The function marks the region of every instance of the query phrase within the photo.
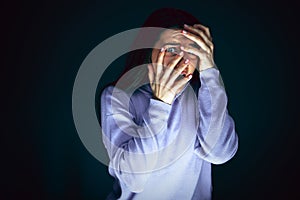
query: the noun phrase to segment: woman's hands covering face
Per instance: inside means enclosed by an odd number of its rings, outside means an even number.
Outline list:
[[[161,41],[165,41],[169,37],[175,37],[177,40],[182,41],[182,45],[175,48],[173,47],[163,47],[158,54],[154,54],[156,62],[148,65],[148,75],[154,98],[158,99],[166,103],[171,104],[178,93],[183,89],[185,84],[192,78],[192,74],[188,74],[185,72],[190,70],[185,70],[189,64],[199,71],[202,71],[206,69],[214,67],[213,52],[214,48],[211,36],[208,28],[200,24],[196,24],[192,26],[185,25],[183,31],[174,31],[173,35],[166,33],[168,37],[164,37]],[[182,39],[180,39],[178,35],[182,35]],[[199,61],[195,63],[195,59]],[[189,61],[193,59],[193,63]]]
[[[184,30],[182,31],[182,35],[194,42],[200,47],[198,48],[190,46],[184,47],[182,45],[181,50],[195,55],[199,58],[198,71],[202,71],[206,69],[214,67],[215,65],[213,57],[214,46],[212,42],[212,38],[210,34],[210,32],[208,28],[200,24],[196,24],[192,26],[184,25]]]
[[[148,75],[154,98],[158,99],[166,103],[171,104],[173,101],[177,93],[179,93],[187,82],[192,78],[192,75],[184,76],[181,75],[183,71],[187,66],[190,60],[183,60],[183,52],[181,52],[175,56],[173,60],[169,62],[167,66],[164,66],[164,58],[167,52],[165,48],[162,48],[158,55],[157,63],[153,64],[148,64]]]

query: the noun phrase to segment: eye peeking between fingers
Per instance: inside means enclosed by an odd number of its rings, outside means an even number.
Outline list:
[[[179,46],[177,47],[167,47],[166,50],[166,56],[174,56],[178,55],[181,51],[180,47]]]

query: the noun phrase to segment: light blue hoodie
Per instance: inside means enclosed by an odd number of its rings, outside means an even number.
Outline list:
[[[113,191],[107,199],[176,200],[199,199],[203,200],[212,198],[211,164],[222,164],[232,158],[238,149],[238,139],[235,129],[235,125],[227,110],[227,97],[218,68],[210,68],[200,72],[201,86],[198,91],[198,97],[189,84],[176,97],[171,106],[152,98],[152,91],[149,84],[141,87],[130,96],[118,88],[109,85],[103,92],[101,98],[101,120],[103,132],[103,141],[110,157],[109,172],[117,180]]]

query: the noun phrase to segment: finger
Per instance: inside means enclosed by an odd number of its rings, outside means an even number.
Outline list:
[[[184,77],[181,79],[175,82],[174,87],[173,85],[173,90],[177,91],[181,88],[186,84],[188,84],[186,83],[192,79],[192,75],[190,74],[189,76],[185,77]]]
[[[157,63],[159,64],[163,64],[163,61],[165,52],[165,48],[163,46],[160,50],[160,54],[159,52]]]
[[[193,27],[198,28],[204,31],[207,37],[212,41],[212,38],[209,28],[201,24],[194,24]]]
[[[163,68],[165,69],[161,79],[163,84],[166,84],[170,78],[169,78],[171,74],[174,70],[174,69],[182,58],[183,58],[184,53],[182,51],[178,54],[177,54],[175,58],[168,63],[167,67]]]
[[[154,73],[153,66],[150,64],[147,65],[148,69],[148,76],[151,87],[154,83],[153,84],[154,78]]]
[[[170,82],[174,82],[178,77],[179,76],[181,75],[184,70],[189,65],[189,61],[187,58],[184,63],[180,65],[174,70],[173,71],[170,78]]]
[[[200,36],[207,42],[211,42],[210,40],[210,36],[208,36],[206,32],[201,28],[198,28],[194,26],[190,26],[185,24],[184,27],[184,28],[190,32]]]
[[[181,51],[182,50],[190,54],[191,54],[195,55],[201,59],[201,57],[203,57],[206,53],[207,55],[207,52],[201,49],[199,49],[195,47],[190,46],[186,47],[181,46],[180,49],[181,47]]]
[[[181,52],[178,54],[177,54],[175,58],[168,63],[167,67],[164,68],[164,70],[163,74],[162,74],[160,79],[160,83],[164,85],[172,85],[174,81],[170,81],[170,77],[172,73],[173,72],[175,67],[179,64],[180,60],[183,58],[183,54],[185,53]]]
[[[202,38],[195,35],[184,30],[182,30],[182,35],[183,35],[189,39],[193,41],[197,44],[204,50],[209,53],[213,52],[212,51],[208,45],[209,44],[206,44]]]
[[[214,63],[213,56],[212,54],[209,54],[203,50],[195,48],[196,47],[181,47],[182,50],[188,53],[190,53],[196,55],[199,59],[200,64],[196,66],[199,71],[201,71],[207,68],[211,67],[215,65]],[[204,66],[203,63],[206,63]],[[208,62],[208,63],[205,62],[209,61]]]
[[[182,50],[177,56],[176,54],[176,57],[169,63],[168,64],[168,69],[169,69],[173,70],[175,67],[183,57],[184,53]]]
[[[166,48],[162,47],[159,53],[158,58],[156,65],[155,78],[155,82],[158,83],[159,83],[159,80],[161,75],[163,71],[163,62],[165,53],[165,49]]]
[[[192,26],[184,25],[185,28],[189,31],[196,34],[197,35],[199,35],[204,41],[207,45],[208,46],[209,46],[212,51],[213,49],[213,44],[204,31],[200,29],[198,29]]]
[[[159,83],[163,85],[165,85],[172,86],[172,85],[174,82],[174,80],[172,80],[172,76],[171,74],[173,73],[174,69],[179,63],[180,61],[183,57],[184,53],[181,51],[180,53],[175,56],[175,58],[168,63],[167,67],[165,67],[163,73],[160,77]]]

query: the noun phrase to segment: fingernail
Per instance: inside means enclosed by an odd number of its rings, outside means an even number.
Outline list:
[[[182,46],[179,47],[181,48],[179,49],[184,50],[184,47]]]
[[[189,63],[189,59],[186,59],[184,62],[185,64]]]
[[[160,51],[163,52],[165,50],[163,46]]]
[[[192,74],[191,73],[188,77],[188,79],[191,79],[192,78]]]
[[[183,56],[184,52],[182,51],[178,54],[181,56]]]
[[[184,30],[180,31],[183,33],[181,34],[186,34],[188,33]]]
[[[184,25],[185,27],[189,27],[189,25],[185,24]]]

